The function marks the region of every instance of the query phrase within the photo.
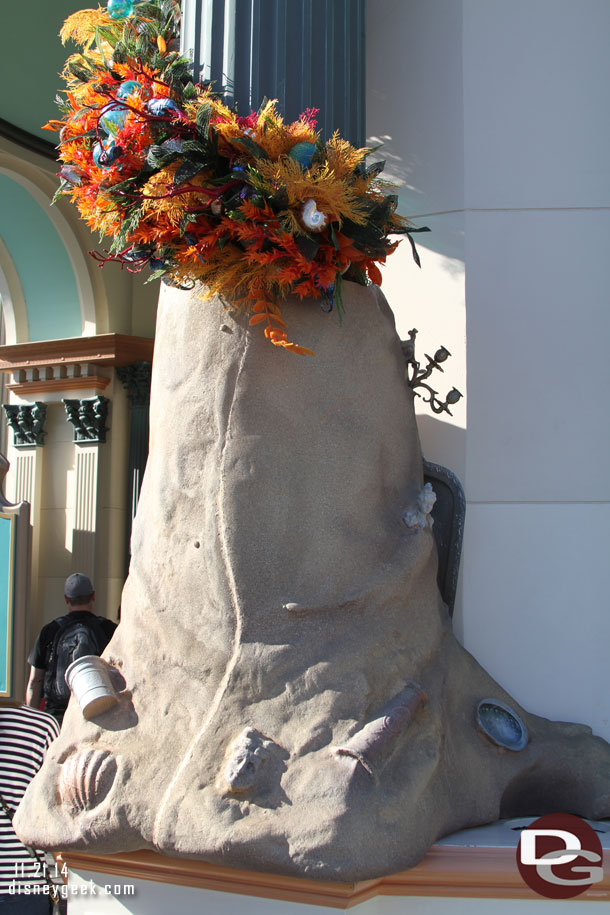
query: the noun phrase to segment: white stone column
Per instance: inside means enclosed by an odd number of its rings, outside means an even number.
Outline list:
[[[72,536],[72,556],[74,569],[88,575],[91,579],[95,581],[95,541],[97,525],[97,513],[99,470],[99,444],[77,445],[75,483],[75,515]]]
[[[35,447],[26,451],[19,451],[13,447],[8,447],[11,458],[10,463],[13,468],[12,482],[14,490],[12,494],[14,502],[27,501],[32,505],[32,518],[37,514],[36,510],[39,506],[39,484],[43,452],[38,451]]]
[[[21,433],[12,428],[8,430],[7,458],[9,462],[11,472],[7,474],[6,485],[8,501],[16,504],[27,502],[30,506],[31,544],[31,564],[28,573],[31,577],[31,585],[29,595],[30,609],[36,619],[40,598],[38,584],[40,557],[42,496],[43,492],[44,457],[45,451],[42,446],[44,418],[44,410],[39,430],[35,433]],[[34,404],[22,403],[5,408],[19,410],[31,416]],[[24,444],[23,439],[31,441],[31,444]]]
[[[98,495],[100,476],[100,457],[98,449],[106,440],[106,420],[109,400],[103,396],[85,399],[64,399],[64,404],[69,422],[74,426],[74,439],[76,450],[74,485],[74,520],[72,538],[72,565],[74,570],[86,573],[93,581],[95,578],[95,551],[98,520]]]

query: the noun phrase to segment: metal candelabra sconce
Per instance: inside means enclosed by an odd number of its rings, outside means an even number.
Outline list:
[[[441,364],[452,355],[444,346],[439,347],[432,358],[426,353],[427,364],[423,369],[415,357],[415,340],[418,330],[412,328],[409,332],[409,339],[401,342],[406,364],[405,375],[408,385],[412,388],[416,396],[423,396],[424,402],[429,403],[430,407],[435,414],[439,414],[445,412],[452,416],[449,406],[454,406],[463,396],[454,386],[447,394],[444,401],[438,400],[438,393],[425,380],[431,376],[433,370],[444,371]],[[427,398],[416,391],[418,387],[422,387],[430,394]]]

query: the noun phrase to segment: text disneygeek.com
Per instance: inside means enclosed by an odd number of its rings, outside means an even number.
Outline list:
[[[56,884],[57,891],[62,899],[78,896],[98,897],[111,896],[118,897],[135,895],[135,884],[112,884],[98,885],[91,881],[75,884]],[[49,884],[21,884],[13,881],[5,892],[12,896],[21,895],[40,895],[49,896],[51,891]]]

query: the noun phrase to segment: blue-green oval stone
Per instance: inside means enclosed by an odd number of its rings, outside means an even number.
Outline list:
[[[302,141],[297,143],[293,146],[288,154],[289,158],[298,163],[302,169],[306,169],[310,167],[312,159],[316,149],[315,144],[306,141]]]

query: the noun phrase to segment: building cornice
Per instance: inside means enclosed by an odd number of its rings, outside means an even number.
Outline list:
[[[148,338],[110,333],[93,336],[31,342],[0,346],[0,371],[13,376],[7,386],[12,393],[21,398],[35,399],[45,395],[53,399],[76,392],[91,393],[101,393],[110,383],[108,369],[152,361],[154,341]]]
[[[123,366],[140,361],[151,361],[154,341],[148,338],[112,333],[100,335],[30,342],[0,346],[0,371],[12,373],[19,369],[28,369],[43,366],[56,366],[86,363],[101,365]]]

